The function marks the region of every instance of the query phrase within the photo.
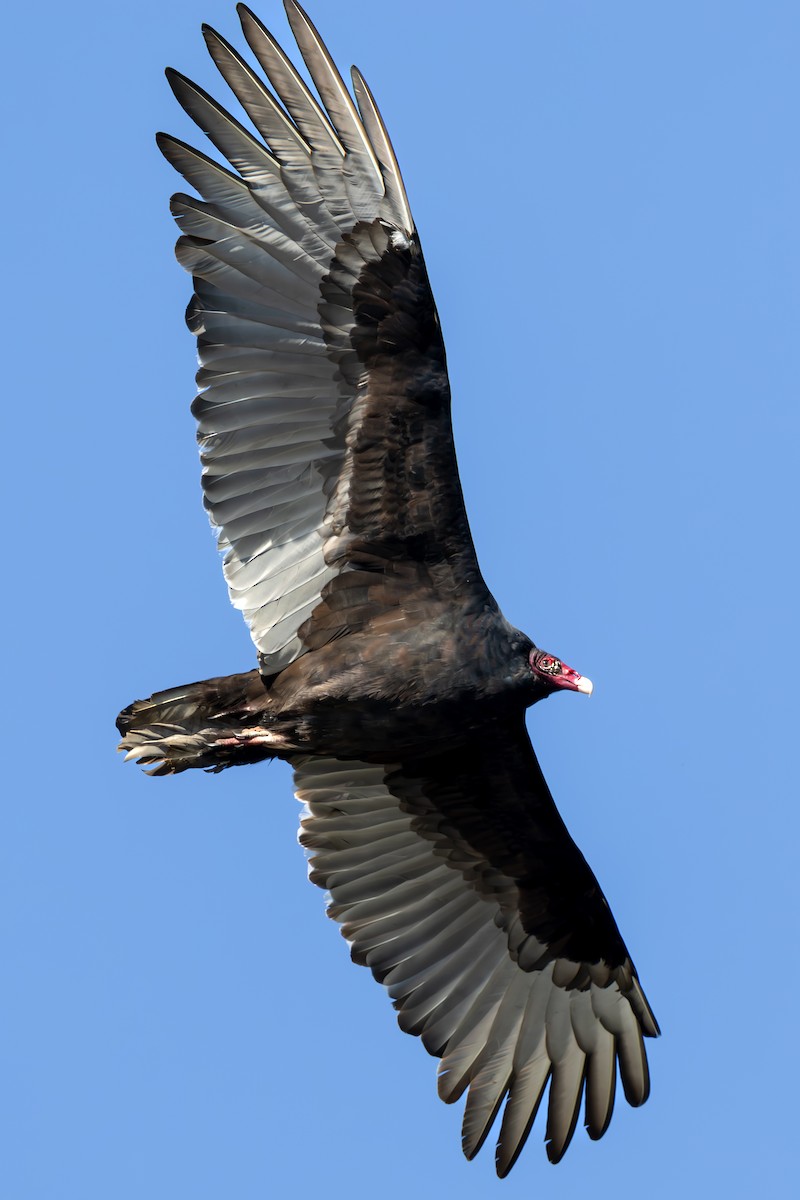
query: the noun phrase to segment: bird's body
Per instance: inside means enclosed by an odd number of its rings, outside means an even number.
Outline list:
[[[198,88],[173,72],[170,82],[182,104],[234,167],[234,173],[173,138],[160,137],[161,148],[205,199],[175,196],[172,207],[183,232],[177,253],[196,281],[188,318],[200,346],[198,416],[206,504],[219,533],[232,600],[245,613],[258,654],[258,669],[156,693],[121,713],[122,748],[161,775],[196,767],[214,770],[280,757],[293,765],[313,880],[331,892],[330,909],[360,961],[390,990],[401,1025],[442,1058],[440,1093],[449,1101],[468,1091],[463,1143],[469,1157],[477,1152],[506,1096],[496,1165],[506,1175],[524,1143],[549,1079],[548,1155],[557,1162],[570,1142],[584,1092],[589,1135],[600,1137],[611,1119],[617,1063],[629,1102],[642,1104],[650,1088],[642,1039],[658,1030],[600,886],[559,818],[524,728],[525,708],[559,689],[591,691],[591,684],[507,623],[481,576],[467,521],[456,466],[444,345],[419,242],[391,145],[363,78],[354,72],[357,112],[316,31],[294,0],[286,0],[290,21],[326,111],[319,107],[277,44],[247,9],[239,6],[246,37],[282,103],[221,37],[206,29],[210,53],[261,135],[256,139]]]
[[[293,754],[352,755],[377,761],[408,754],[420,755],[437,751],[445,744],[458,744],[490,721],[521,714],[536,698],[537,682],[527,666],[526,650],[532,644],[491,607],[477,614],[466,607],[429,604],[416,623],[402,620],[396,632],[378,625],[338,639],[296,660],[269,680],[257,670],[213,681],[216,689],[206,702],[203,683],[174,690],[184,706],[183,723],[189,719],[186,704],[194,705],[198,733],[205,732],[204,754],[213,753],[215,744],[236,733],[243,756],[261,749],[260,758],[291,758]],[[163,760],[153,773],[166,774],[209,763],[195,762],[166,736],[147,749],[135,746],[140,761]],[[152,728],[154,704],[166,720],[166,703],[172,692],[132,705],[121,718],[125,734],[137,730],[143,719]],[[202,724],[207,712],[236,719],[236,725]]]

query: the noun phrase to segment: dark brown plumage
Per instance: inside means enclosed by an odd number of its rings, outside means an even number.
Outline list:
[[[200,351],[198,421],[206,505],[219,532],[232,601],[245,612],[258,653],[258,669],[165,691],[120,714],[121,748],[160,776],[199,766],[211,771],[277,757],[291,762],[305,811],[301,839],[309,851],[311,879],[330,892],[330,915],[340,922],[354,954],[390,992],[402,1026],[441,1059],[440,1092],[448,1102],[467,1092],[462,1145],[469,1158],[477,1152],[505,1098],[497,1155],[498,1173],[507,1174],[523,1146],[548,1080],[547,1155],[556,1162],[570,1143],[584,1093],[588,1134],[600,1138],[611,1119],[617,1063],[628,1102],[641,1105],[650,1087],[642,1038],[659,1032],[622,939],[596,880],[558,815],[525,731],[524,709],[558,689],[589,691],[592,685],[506,622],[480,575],[462,498],[453,443],[445,349],[420,245],[389,139],[362,77],[354,72],[355,107],[312,25],[294,0],[286,0],[288,17],[326,111],[318,106],[277,44],[249,11],[239,6],[245,36],[280,100],[217,33],[204,30],[212,56],[260,134],[256,139],[190,81],[170,72],[176,96],[234,168],[233,173],[177,140],[160,134],[161,149],[204,199],[177,195],[172,207],[182,231],[177,254],[196,285],[188,317]]]

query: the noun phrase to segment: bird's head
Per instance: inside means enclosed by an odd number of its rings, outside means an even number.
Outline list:
[[[528,662],[539,692],[542,698],[560,689],[573,690],[589,695],[593,692],[592,681],[566,665],[559,659],[553,655],[535,647],[530,651]]]

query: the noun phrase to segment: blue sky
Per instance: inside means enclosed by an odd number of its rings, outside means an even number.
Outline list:
[[[0,882],[3,969],[0,1106],[6,1195],[17,1200],[210,1200],[324,1193],[327,1198],[406,1197],[573,1196],[786,1195],[796,1172],[798,822],[796,773],[799,196],[797,52],[800,8],[787,2],[430,4],[308,3],[340,67],[357,61],[378,96],[403,168],[447,338],[461,474],[483,570],[508,617],[595,682],[595,696],[555,698],[529,716],[534,741],[561,811],[605,888],[665,1034],[651,1049],[653,1097],[635,1113],[621,1101],[605,1140],[592,1145],[580,1129],[562,1165],[547,1164],[538,1127],[508,1181],[496,1181],[489,1147],[470,1165],[459,1154],[460,1113],[436,1100],[433,1059],[396,1029],[390,1005],[366,972],[355,968],[305,873],[287,767],[269,767],[151,781],[115,756],[114,716],[123,705],[158,688],[252,666],[252,646],[227,597],[200,499],[192,417],[194,349],[181,321],[190,283],[174,262],[167,198],[176,183],[152,141],[156,128],[192,136],[161,75],[171,63],[223,96],[198,30],[201,19],[236,37],[233,3],[140,0],[134,9],[79,2],[28,6],[14,15],[5,63],[5,374],[7,525],[5,777]],[[287,45],[282,6],[266,0],[256,10]]]

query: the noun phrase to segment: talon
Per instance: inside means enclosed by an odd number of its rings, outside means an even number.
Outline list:
[[[275,739],[275,735],[271,732],[261,727],[255,727],[245,732],[236,735],[237,740],[241,743],[260,745],[264,745],[272,743]]]

